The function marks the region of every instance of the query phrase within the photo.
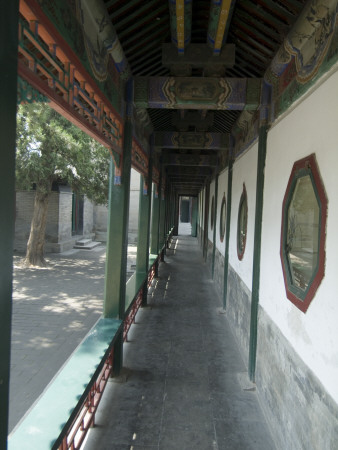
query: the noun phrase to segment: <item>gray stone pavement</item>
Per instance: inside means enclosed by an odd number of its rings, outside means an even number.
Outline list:
[[[221,303],[202,257],[196,238],[180,235],[174,238],[163,263],[159,267],[159,276],[148,296],[148,306],[138,311],[136,322],[129,332],[129,342],[124,344],[124,370],[121,378],[109,381],[96,414],[96,426],[90,430],[83,450],[274,450],[275,446],[261,410],[254,386],[247,382],[247,370],[234,337],[221,307]],[[179,231],[188,234],[189,230],[186,225]]]
[[[73,250],[60,254],[49,254],[45,256],[49,264],[47,268],[23,268],[20,264],[23,256],[14,255],[13,305],[12,328],[10,396],[9,431],[11,431],[31,406],[98,319],[102,313],[104,286],[105,258],[105,247],[101,245],[91,250]],[[132,245],[128,250],[128,272],[132,271],[131,265],[135,262],[136,248]]]

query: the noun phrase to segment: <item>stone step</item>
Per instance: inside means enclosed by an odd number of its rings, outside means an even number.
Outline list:
[[[93,241],[90,239],[83,239],[76,241],[76,242],[73,248],[78,249],[83,249],[90,250],[102,244],[100,243],[102,242]]]
[[[88,239],[85,238],[77,240],[75,245],[79,246],[83,246],[87,245],[92,242],[92,239]]]

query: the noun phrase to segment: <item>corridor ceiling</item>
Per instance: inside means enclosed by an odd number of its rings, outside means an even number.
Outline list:
[[[104,0],[105,6],[129,64],[133,77],[165,77],[172,76],[195,77],[262,78],[275,54],[302,10],[306,0],[225,0],[221,1],[209,0],[148,0]],[[155,106],[147,109],[156,136],[160,132],[220,133],[228,134],[242,111],[231,109],[226,110],[192,109],[159,108]],[[190,195],[195,195],[214,171],[216,165],[215,160],[220,149],[194,151],[186,144],[184,148],[168,149],[161,145],[164,162],[168,164],[167,174],[178,191]],[[184,31],[181,41],[177,31],[181,26]],[[196,63],[199,54],[203,63]],[[180,167],[174,167],[176,160]]]

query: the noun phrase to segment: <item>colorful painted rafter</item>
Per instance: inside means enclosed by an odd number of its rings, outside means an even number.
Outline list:
[[[221,51],[223,44],[226,40],[226,38],[232,15],[235,3],[235,0],[212,0],[210,8],[209,20],[208,33],[208,42],[209,46],[213,48],[214,55],[218,55]]]
[[[20,0],[20,7],[18,72],[21,77],[50,100],[51,106],[105,146],[122,155],[123,129],[123,123],[121,118],[107,99],[98,88],[96,84],[83,67],[77,57],[39,8],[35,6],[33,11],[29,4],[31,2]]]
[[[170,8],[171,24],[171,35],[172,41],[177,47],[178,53],[183,56],[186,45],[190,42],[191,38],[192,9],[192,0],[170,0],[169,3]]]

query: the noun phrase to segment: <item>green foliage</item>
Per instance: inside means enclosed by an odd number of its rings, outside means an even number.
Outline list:
[[[107,203],[108,193],[108,183],[110,155],[108,150],[60,115],[46,104],[38,103],[20,105],[17,114],[17,138],[16,175],[17,189],[32,189],[33,185],[41,192],[49,193],[53,183],[57,181],[68,183],[75,192],[83,194],[96,203],[103,204]]]

